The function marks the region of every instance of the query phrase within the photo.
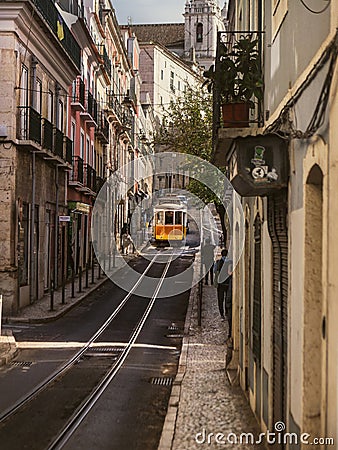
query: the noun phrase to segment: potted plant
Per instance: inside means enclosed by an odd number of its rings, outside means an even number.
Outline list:
[[[215,87],[215,94],[220,96],[224,126],[229,127],[238,127],[249,126],[249,109],[254,107],[254,99],[261,100],[263,96],[263,83],[261,73],[259,53],[257,49],[258,40],[252,38],[252,35],[246,35],[239,38],[229,51],[225,43],[219,42],[218,57],[215,70],[213,66],[203,74],[207,79],[203,86],[207,86],[209,93]]]

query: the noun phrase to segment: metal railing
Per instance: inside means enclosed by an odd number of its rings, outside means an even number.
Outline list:
[[[94,120],[97,124],[98,118],[98,108],[96,99],[95,99],[90,91],[87,91],[87,100],[86,109],[88,113]]]
[[[110,79],[111,75],[111,61],[107,53],[106,49],[104,45],[101,45],[100,51],[100,55],[103,61],[104,65],[104,67]]]
[[[84,175],[84,170],[83,172],[84,166],[83,159],[79,156],[73,156],[73,162],[72,160],[73,165],[72,170],[70,176],[70,180],[74,182],[82,183],[83,185]]]
[[[33,2],[55,35],[59,40],[62,46],[74,63],[79,70],[81,69],[81,51],[80,47],[73,36],[66,24],[63,20],[54,3],[50,0],[33,0]],[[62,40],[61,37],[60,32],[62,35]]]
[[[103,111],[99,111],[98,116],[98,122],[97,135],[99,139],[105,143],[109,143],[109,123]]]
[[[73,82],[72,87],[72,102],[75,103],[79,103],[84,109],[85,105],[85,85],[81,77],[77,77]]]
[[[258,67],[258,77],[261,77],[262,68],[262,31],[222,31],[217,33],[217,49],[215,65],[215,69],[213,89],[213,138],[215,141],[218,131],[218,129],[224,125],[221,119],[222,89],[222,72],[223,66],[222,62],[226,56],[230,55],[230,56],[235,58],[236,50],[234,46],[239,39],[248,38],[251,42],[255,43],[253,50],[258,56],[260,68]],[[254,108],[250,109],[248,124],[257,124],[257,126],[261,126],[263,122],[263,101],[252,98],[252,102],[255,104]]]
[[[18,139],[27,140],[31,140],[41,145],[41,139],[42,135],[41,128],[41,115],[35,109],[30,106],[19,106],[18,109],[17,137]]]
[[[65,161],[69,163],[70,164],[72,164],[73,144],[73,142],[69,137],[65,136],[64,138],[65,156]]]
[[[111,91],[107,91],[107,105],[109,110],[113,112],[113,114],[117,117],[120,122],[122,122],[123,118],[123,108],[120,102],[120,100],[118,96]]]
[[[94,192],[96,192],[96,171],[87,163],[84,164],[85,168],[85,186]]]
[[[50,151],[52,151],[53,147],[53,124],[49,121],[43,117],[42,122],[43,137],[42,140],[42,146]]]
[[[63,135],[62,131],[57,128],[55,128],[54,131],[54,149],[53,153],[59,157],[63,159],[64,158],[63,145]]]

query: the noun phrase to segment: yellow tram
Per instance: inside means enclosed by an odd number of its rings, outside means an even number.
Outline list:
[[[180,199],[171,197],[167,198],[162,198],[159,200],[159,204],[154,207],[154,215],[153,238],[157,243],[169,241],[183,241],[186,239],[187,229],[187,206]]]

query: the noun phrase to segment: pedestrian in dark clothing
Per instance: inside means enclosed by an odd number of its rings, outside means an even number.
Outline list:
[[[221,253],[221,259],[217,260],[214,267],[215,277],[215,282],[217,289],[217,294],[219,311],[222,319],[225,320],[225,313],[228,319],[229,325],[229,332],[231,335],[232,301],[232,260],[227,258],[228,252],[226,249],[223,249]]]
[[[204,245],[202,246],[201,251],[201,261],[203,266],[203,270],[205,275],[205,284],[208,285],[209,277],[210,274],[210,280],[211,284],[213,284],[214,272],[213,273],[214,257],[214,253],[215,245],[211,244],[211,242],[210,238],[207,238]]]

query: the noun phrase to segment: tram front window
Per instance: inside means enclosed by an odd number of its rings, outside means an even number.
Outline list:
[[[157,224],[162,225],[164,224],[164,220],[163,220],[164,218],[163,217],[164,213],[161,211],[162,212],[158,212],[156,216],[156,220]]]
[[[175,224],[178,225],[182,225],[182,212],[180,211],[176,211],[175,214]]]
[[[172,211],[166,211],[165,214],[165,225],[173,225],[174,223],[174,212]]]

